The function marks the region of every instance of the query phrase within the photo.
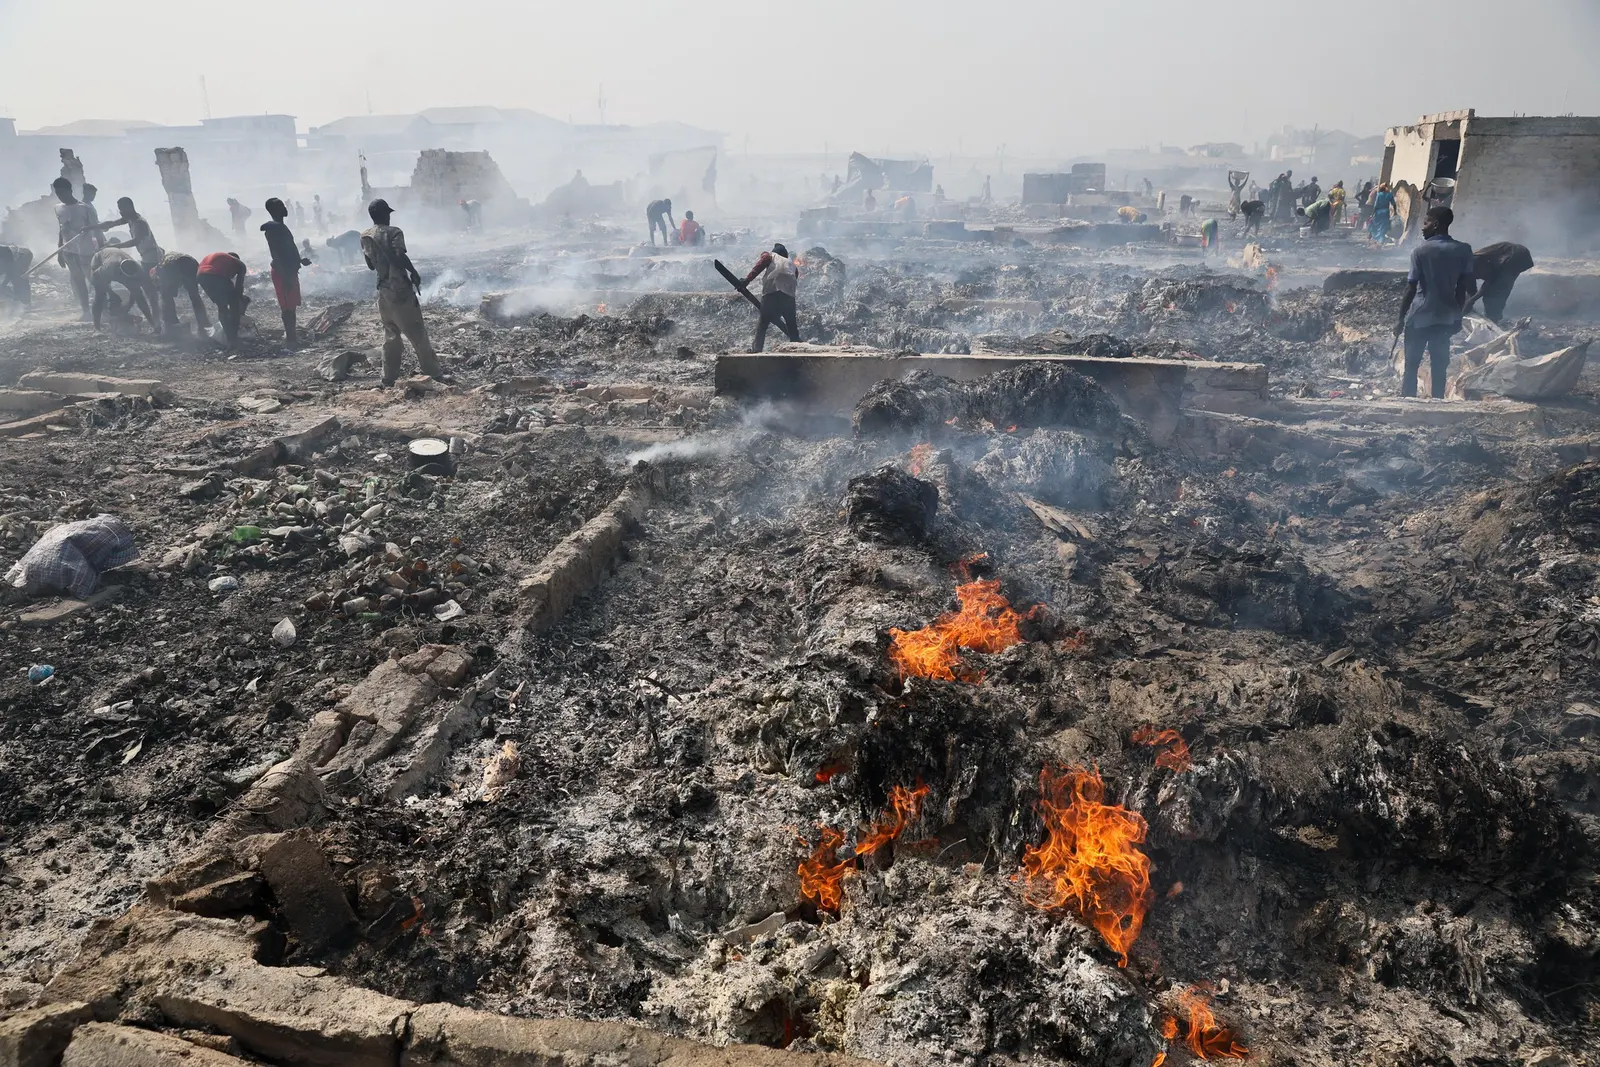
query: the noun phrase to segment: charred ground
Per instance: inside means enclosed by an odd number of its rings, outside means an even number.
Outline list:
[[[462,647],[483,690],[441,773],[397,798],[381,765],[333,781],[318,836],[361,922],[344,945],[312,952],[288,939],[281,959],[324,966],[380,991],[519,1014],[631,1019],[697,1038],[843,1050],[880,1061],[1151,1063],[1181,989],[1208,984],[1216,1013],[1263,1062],[1549,1064],[1548,1049],[1579,1057],[1600,1032],[1596,1003],[1600,614],[1592,601],[1600,490],[1592,375],[1568,402],[1426,422],[1364,419],[1359,398],[1388,396],[1388,291],[1270,293],[1257,273],[1107,263],[1051,249],[918,250],[833,252],[801,317],[806,341],[913,349],[1152,354],[1266,362],[1308,445],[1224,450],[1182,436],[1154,441],[1086,380],[961,386],[932,381],[873,391],[849,426],[711,397],[711,352],[743,347],[751,318],[738,298],[701,295],[703,262],[653,264],[637,284],[663,288],[620,314],[486,316],[441,301],[428,315],[456,387],[382,393],[368,373],[330,384],[315,373],[319,358],[374,343],[377,327],[365,305],[310,353],[276,357],[265,335],[234,358],[46,323],[12,329],[0,358],[7,382],[39,366],[164,379],[180,398],[166,407],[114,403],[72,430],[4,443],[0,533],[9,560],[52,523],[108,510],[135,525],[145,563],[106,578],[121,595],[50,624],[24,620],[40,604],[8,601],[0,769],[6,974],[20,1000],[72,954],[90,920],[121,911],[376,664],[434,642]],[[1154,901],[1127,968],[1077,916],[1029,908],[1011,879],[1042,832],[1035,808],[1042,766],[1098,766],[1109,798],[1148,820]],[[642,452],[658,489],[607,579],[547,631],[516,640],[521,577],[635,480]],[[964,575],[993,579],[1026,618],[1020,643],[1000,653],[964,652],[980,683],[901,679],[887,656],[890,628],[920,628],[951,608]],[[821,824],[858,838],[899,786],[927,786],[916,823],[846,878],[838,916],[802,898],[796,870]],[[404,443],[429,432],[471,439],[453,477],[408,471]],[[283,465],[250,466],[260,444],[335,417],[339,426]],[[483,763],[509,740],[520,747],[521,773],[497,800],[481,798]],[[1130,736],[1142,724],[1179,731],[1193,762],[1176,772]],[[911,478],[938,490],[931,522],[905,506],[863,523]],[[504,256],[461,261],[462,276],[492,289]],[[1553,348],[1587,332],[1550,324],[1541,342]],[[270,634],[286,616],[299,632],[286,650]],[[238,400],[266,396],[281,410],[253,415]],[[31,663],[57,667],[49,684],[25,680]],[[432,610],[448,598],[466,611],[442,623]]]

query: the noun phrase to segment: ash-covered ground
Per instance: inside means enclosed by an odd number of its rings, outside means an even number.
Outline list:
[[[308,312],[356,306],[303,353],[278,353],[268,293],[257,285],[253,333],[235,353],[77,325],[47,275],[34,312],[0,332],[0,386],[36,368],[162,379],[176,399],[104,401],[36,434],[0,441],[0,543],[8,565],[53,523],[110,512],[132,526],[143,560],[104,577],[108,599],[51,620],[56,601],[5,591],[0,706],[0,962],[7,1003],[24,1003],[76,949],[91,921],[126,909],[376,664],[434,642],[461,646],[479,696],[442,773],[397,795],[384,761],[337,776],[317,834],[360,921],[340,945],[312,953],[289,939],[284,961],[322,966],[380,991],[525,1015],[623,1019],[702,1039],[833,1050],[901,1064],[1187,1062],[1183,996],[1203,988],[1220,1027],[1260,1063],[1543,1065],[1586,1062],[1600,1036],[1600,894],[1593,861],[1600,817],[1600,415],[1592,372],[1561,402],[1469,406],[1448,417],[1395,414],[1388,331],[1398,293],[1268,287],[1267,263],[932,243],[804,251],[802,340],[903,350],[1148,355],[1266,363],[1276,405],[1258,414],[1295,432],[1234,451],[1182,434],[1160,440],[1085,378],[1023,371],[988,383],[879,386],[848,419],[712,396],[714,355],[746,348],[755,314],[699,257],[628,257],[602,234],[577,250],[514,246],[436,258],[412,239],[430,286],[429,325],[454,384],[380,390],[372,366],[329,382],[318,367],[380,339],[364,273],[307,275]],[[1079,907],[1036,908],[1017,875],[1046,837],[1039,776],[1052,767],[1098,769],[1106,801],[1143,819],[1150,891],[1126,967]],[[645,472],[657,491],[607,576],[545,633],[518,636],[520,578]],[[891,630],[916,631],[957,608],[958,585],[990,580],[1021,616],[1017,642],[995,653],[962,649],[957,680],[903,677],[890,658]],[[827,827],[843,835],[837,909],[805,896],[799,873]],[[451,476],[408,469],[406,442],[425,435],[466,442]],[[899,788],[927,790],[892,842],[854,859]],[[1522,350],[1547,352],[1593,335],[1590,324],[1537,322]],[[339,419],[289,462],[252,462],[262,444]],[[516,774],[485,797],[484,768],[513,741]],[[1285,239],[1266,258],[1314,277],[1317,260]],[[537,294],[497,305],[482,296],[507,289]]]

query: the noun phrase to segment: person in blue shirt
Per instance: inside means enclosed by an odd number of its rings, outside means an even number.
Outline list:
[[[1430,357],[1431,395],[1441,400],[1444,396],[1452,335],[1460,330],[1467,301],[1476,290],[1472,247],[1449,236],[1454,211],[1445,206],[1429,208],[1422,227],[1423,241],[1411,254],[1410,270],[1395,335],[1404,335],[1405,357],[1401,396],[1416,397],[1418,374],[1424,352]]]

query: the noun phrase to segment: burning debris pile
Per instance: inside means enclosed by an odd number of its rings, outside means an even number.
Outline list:
[[[1057,363],[1027,363],[968,382],[917,373],[867,389],[847,431],[711,398],[702,352],[748,341],[749,308],[665,267],[662,290],[622,314],[454,316],[442,347],[460,386],[379,394],[358,376],[294,391],[269,377],[314,372],[315,358],[200,363],[182,406],[19,444],[5,456],[0,542],[14,559],[54,526],[118,507],[146,562],[107,572],[114,597],[78,605],[5,594],[14,668],[0,687],[6,1002],[38,1000],[87,920],[117,914],[153,883],[230,928],[255,930],[272,968],[505,1015],[626,1021],[694,1040],[846,1054],[907,1066],[1045,1063],[1157,1067],[1235,1058],[1264,1063],[1554,1067],[1579,1064],[1596,1037],[1600,907],[1594,874],[1597,636],[1592,590],[1600,492],[1584,411],[1545,412],[1545,438],[1494,411],[1443,426],[1356,423],[1348,408],[1296,426],[1202,409],[1159,435],[1124,411],[1114,390]],[[1259,355],[1323,393],[1373,387],[1379,303],[1360,294],[1281,296],[1245,275],[1090,264],[1036,250],[982,248],[953,263],[843,261],[811,249],[821,300],[801,317],[807,337],[1103,357]],[[283,780],[303,823],[206,853],[240,821],[288,817],[253,791]],[[435,469],[410,470],[406,442],[438,426],[464,443]],[[340,423],[303,449],[283,447],[315,404],[338,409]],[[277,883],[263,844],[306,857],[310,891]],[[313,897],[339,921],[326,939],[292,903]],[[137,1022],[177,1030],[158,997]],[[353,315],[340,345],[377,340]]]

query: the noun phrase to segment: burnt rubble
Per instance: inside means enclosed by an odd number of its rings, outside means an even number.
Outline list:
[[[307,322],[328,309],[319,348],[274,356],[263,313],[235,356],[39,321],[0,342],[0,392],[40,410],[0,455],[0,547],[9,566],[56,524],[114,513],[141,550],[86,598],[0,593],[8,660],[0,684],[0,1013],[0,1034],[60,1032],[87,1048],[133,1041],[260,1062],[480,1062],[530,1051],[585,1062],[810,1055],[826,1064],[1182,1064],[1195,1059],[1173,1021],[1200,996],[1222,1032],[1261,1063],[1556,1067],[1584,1063],[1600,1031],[1594,974],[1600,965],[1600,627],[1594,603],[1600,500],[1593,373],[1566,402],[1397,402],[1388,361],[1391,288],[1273,288],[1261,269],[1112,263],[1071,247],[838,244],[808,249],[800,327],[820,366],[849,346],[1029,358],[867,382],[842,406],[742,402],[713,390],[714,359],[748,345],[753,312],[697,259],[613,256],[598,237],[580,305],[508,297],[548,248],[450,258],[463,281],[425,307],[453,385],[414,379],[380,391],[373,360],[346,359],[332,382],[318,365],[380,343],[377,318],[339,287],[308,288]],[[1129,828],[1141,925],[1123,957],[1079,902],[1037,907],[1018,873],[1053,846],[1047,768],[1097,775],[1097,803]],[[81,373],[116,361],[137,396],[84,385],[25,391],[24,372]],[[1225,393],[1193,385],[1232,363],[1265,363],[1264,385]],[[1592,332],[1586,323],[1546,321],[1528,336],[1552,350]],[[829,875],[838,900],[809,894],[803,871]],[[1138,392],[1159,371],[1179,385]]]

